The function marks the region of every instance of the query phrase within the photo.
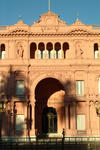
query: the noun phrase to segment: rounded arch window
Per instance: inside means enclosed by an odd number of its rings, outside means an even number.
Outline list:
[[[95,59],[99,58],[99,54],[98,43],[95,43],[94,46],[94,57]]]
[[[45,46],[43,42],[41,42],[40,44],[39,42],[38,49],[42,51],[45,49]]]
[[[65,42],[63,44],[63,52],[64,60],[66,57],[66,51],[69,50],[69,43]]]
[[[43,42],[40,42],[38,45],[38,58],[42,59],[45,58],[45,46]]]
[[[58,58],[56,59],[61,58],[61,45],[58,41],[56,44],[55,42],[55,58]]]
[[[1,46],[0,57],[1,59],[5,59],[5,44],[1,44]]]
[[[34,42],[33,41],[30,45],[30,57],[31,59],[35,59],[35,55],[37,47],[36,43]]]
[[[50,42],[48,42],[46,46],[47,52],[47,58],[50,58],[48,59],[53,58],[53,44]]]

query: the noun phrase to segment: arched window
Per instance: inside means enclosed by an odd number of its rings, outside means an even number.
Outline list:
[[[61,45],[58,41],[56,44],[55,42],[55,58],[57,59],[61,58]]]
[[[95,59],[99,58],[99,53],[98,44],[96,42],[94,45],[94,57]]]
[[[69,50],[69,45],[66,41],[64,44],[63,42],[63,52],[64,60],[66,57],[66,51]]]
[[[45,46],[43,42],[41,42],[40,44],[39,42],[38,49],[38,58],[41,59],[45,58]]]
[[[47,50],[47,57],[48,59],[53,58],[53,45],[50,41],[49,44],[48,42],[46,46]]]
[[[31,43],[30,46],[30,57],[31,59],[35,59],[35,55],[36,51],[37,48],[36,43]]]
[[[5,59],[5,44],[1,44],[1,46],[0,57],[1,59]]]

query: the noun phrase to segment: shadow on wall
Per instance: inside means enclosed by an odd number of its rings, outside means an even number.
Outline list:
[[[26,134],[30,135],[29,130],[30,132],[30,126],[28,125],[30,118],[29,119],[30,115],[27,113],[26,119],[25,117],[24,119],[25,111],[26,110],[29,112],[30,109],[29,102],[30,91],[26,85],[29,83],[28,78],[26,78],[25,74],[19,70],[13,70],[13,68],[11,65],[10,68],[7,74],[8,75],[4,74],[2,76],[0,100],[0,105],[2,105],[1,111],[0,114],[1,117],[0,118],[1,122],[0,127],[0,136],[20,136],[24,134],[24,128],[27,128],[28,133]],[[25,121],[25,125],[24,123]]]
[[[24,134],[24,130],[26,127],[27,131],[27,136],[31,137],[30,136],[30,132],[32,124],[32,108],[29,100],[30,92],[26,85],[29,84],[29,78],[26,77],[24,73],[19,70],[13,70],[12,66],[11,66],[7,75],[3,75],[2,84],[2,88],[0,97],[0,101],[3,105],[3,101],[4,103],[3,107],[6,111],[2,112],[1,118],[2,120],[2,124],[0,136],[2,133],[2,136],[6,135],[7,136],[11,136],[16,135],[21,136]],[[73,106],[77,101],[76,95],[75,97],[73,93],[75,89],[75,83],[68,80],[67,80],[65,84],[61,84],[57,79],[51,78],[46,78],[39,82],[35,90],[36,105],[35,106],[35,127],[36,131],[41,132],[42,132],[44,128],[45,131],[45,126],[43,126],[43,112],[45,108],[51,107],[56,108],[57,113],[60,112],[59,114],[60,122],[64,124],[65,124],[65,106],[67,103],[69,107],[68,109],[69,125],[69,129],[71,124],[70,122],[70,118],[75,117],[73,111],[71,113],[71,107],[73,110]],[[23,91],[23,84],[19,86],[19,85],[17,85],[17,81],[24,81],[24,94]],[[26,110],[25,108],[27,108],[27,115],[24,119],[24,114]],[[20,87],[18,88],[20,89],[22,93],[18,93],[19,92],[16,86],[16,85]],[[17,94],[16,95],[16,91],[17,89]],[[5,104],[6,106],[6,110],[5,108]],[[81,107],[81,106],[82,105],[78,106]]]
[[[65,102],[63,103],[65,104],[60,107],[59,108],[58,112],[63,112],[63,114],[61,113],[59,113],[60,118],[60,122],[63,123],[64,121],[65,126],[62,127],[66,128],[66,122],[65,124],[66,117],[65,119],[66,115],[66,112],[67,114],[68,120],[67,129],[71,129],[73,128],[73,123],[70,121],[73,120],[72,118],[76,119],[74,118],[76,118],[75,114],[76,110],[76,105],[80,110],[82,106],[80,103],[78,103],[79,100],[76,95],[76,83],[69,80],[67,80],[66,83],[63,84],[64,90],[64,92],[62,92],[62,96],[63,96],[62,100],[64,100],[61,102]],[[67,107],[67,113],[66,111],[66,106]],[[76,124],[74,125],[75,127],[76,125]]]

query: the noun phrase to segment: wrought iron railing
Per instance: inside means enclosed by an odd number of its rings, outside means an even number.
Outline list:
[[[100,137],[70,137],[54,138],[49,138],[45,137],[47,138],[17,138],[9,139],[9,140],[5,138],[0,140],[0,150],[100,150]]]

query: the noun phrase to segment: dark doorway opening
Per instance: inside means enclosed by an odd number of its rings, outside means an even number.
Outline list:
[[[43,133],[44,129],[43,130],[44,126],[42,129],[43,120],[42,119],[43,114],[45,114],[49,112],[49,111],[55,114],[57,113],[54,113],[53,104],[52,105],[52,106],[48,107],[48,102],[50,97],[54,95],[55,93],[61,91],[59,90],[64,90],[64,87],[63,86],[57,79],[53,78],[46,78],[42,80],[41,80],[37,85],[35,89],[35,97],[36,101],[35,106],[35,126],[36,132],[40,134]],[[47,130],[45,126],[46,131],[44,132],[48,133],[48,128]],[[47,119],[46,117],[43,118]],[[56,120],[55,118],[54,121]],[[50,108],[52,107],[52,109]],[[54,132],[53,130],[52,132]],[[51,122],[52,124],[52,121]],[[47,123],[48,125],[48,122]]]
[[[44,108],[42,116],[42,132],[46,134],[49,133],[57,133],[57,114],[55,109],[51,107],[46,107],[48,108]]]

